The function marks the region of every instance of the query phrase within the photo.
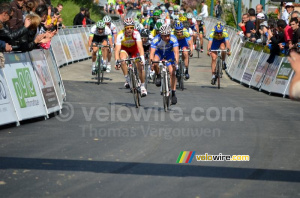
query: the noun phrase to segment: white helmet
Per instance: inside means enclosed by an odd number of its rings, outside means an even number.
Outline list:
[[[187,19],[192,19],[193,17],[192,13],[188,13],[187,15]]]
[[[202,16],[198,15],[197,17],[196,15],[196,20],[199,21],[203,20],[202,19]]]
[[[165,24],[161,26],[160,29],[160,34],[163,35],[167,35],[171,34],[171,27],[167,24]]]
[[[134,26],[134,22],[132,18],[126,18],[124,21],[124,26]]]
[[[171,11],[175,10],[173,8],[173,7],[170,6],[168,10]]]
[[[106,23],[110,23],[111,21],[111,17],[107,15],[103,17],[103,21]]]

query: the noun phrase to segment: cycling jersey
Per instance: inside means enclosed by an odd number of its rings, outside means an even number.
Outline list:
[[[190,34],[186,28],[183,28],[183,32],[181,36],[177,35],[175,29],[172,30],[172,35],[175,35],[178,41],[184,39],[190,40],[191,39]]]
[[[116,45],[121,45],[121,51],[125,51],[128,55],[131,55],[131,57],[136,57],[139,51],[138,52],[137,42],[142,40],[139,32],[136,30],[134,30],[132,36],[126,36],[125,34],[125,30],[121,30],[117,36],[117,40]]]
[[[202,27],[205,27],[205,24],[202,20],[199,25],[197,26],[199,26],[199,30],[204,28]]]
[[[143,25],[146,26],[146,25],[149,26],[148,30],[149,28],[151,32],[154,28],[155,24],[155,22],[153,18],[149,18],[149,19],[145,21]]]
[[[196,31],[196,28],[197,22],[195,18],[192,18],[192,22],[190,24],[190,28],[195,31]]]
[[[105,30],[101,33],[99,33],[98,29],[95,24],[94,27],[93,25],[90,31],[90,36],[95,36],[93,35],[100,36],[110,36],[112,33],[110,28],[106,26],[105,25]]]
[[[216,33],[215,35],[215,30],[214,27],[209,35],[209,41],[220,40],[221,40],[225,39],[226,40],[224,41],[229,40],[229,36],[227,31],[228,30],[224,29],[222,35],[220,36],[219,37]]]
[[[161,59],[159,60],[165,59],[169,61],[169,63],[167,63],[167,66],[169,66],[174,62],[175,58],[174,52],[173,49],[174,47],[178,47],[179,45],[177,38],[173,35],[172,34],[170,40],[168,43],[164,42],[159,34],[152,40],[151,44],[151,48],[152,48],[156,49],[155,54],[156,55]]]
[[[117,34],[117,30],[116,26],[112,23],[111,23],[110,27],[112,34]]]

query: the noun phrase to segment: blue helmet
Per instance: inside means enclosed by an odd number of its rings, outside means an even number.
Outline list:
[[[183,29],[184,26],[183,26],[182,22],[178,21],[176,21],[175,25],[174,29],[175,27],[175,30],[179,30]]]
[[[219,21],[216,26],[214,28],[216,33],[222,33],[224,29],[224,27]]]

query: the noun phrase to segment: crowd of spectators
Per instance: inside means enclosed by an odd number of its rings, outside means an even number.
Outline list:
[[[290,2],[285,4],[284,10],[278,17],[278,19],[268,19],[267,15],[263,12],[263,6],[260,4],[256,6],[256,9],[250,8],[247,13],[243,14],[242,18],[242,22],[238,24],[242,31],[237,33],[245,40],[260,44],[267,45],[270,50],[271,55],[268,61],[271,62],[274,60],[275,55],[284,54],[288,55],[290,51],[299,51],[300,37],[299,20],[300,22],[300,13],[294,10],[294,5]]]
[[[73,25],[76,26],[78,25],[86,27],[84,26],[89,25],[96,23],[90,18],[90,13],[89,8],[80,7],[80,12],[74,17],[73,21]]]
[[[59,26],[63,26],[61,17],[60,13],[63,8],[63,4],[58,4],[57,7],[52,6],[50,0],[45,1],[43,0],[14,0],[9,3],[0,3],[0,52],[20,51],[24,52],[39,48],[48,49],[50,48],[50,43],[53,36],[57,33],[57,29]],[[3,60],[3,54],[1,54],[1,60]],[[3,67],[3,64],[0,65]]]

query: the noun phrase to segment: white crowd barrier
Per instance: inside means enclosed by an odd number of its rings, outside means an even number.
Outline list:
[[[52,38],[50,50],[34,50],[30,52],[18,53],[19,52],[8,53],[4,53],[5,61],[5,67],[0,69],[0,126],[13,123],[19,126],[21,121],[44,116],[46,120],[51,113],[60,112],[66,99],[66,93],[60,73],[59,68],[77,61],[84,60],[91,57],[88,44],[88,40],[91,27],[79,27],[71,27],[59,30],[57,35]],[[119,31],[123,26],[120,20],[114,21]]]
[[[231,56],[227,56],[226,59],[227,67],[226,72],[230,78],[248,86],[254,88],[268,92],[269,94],[273,93],[280,94],[284,97],[289,95],[288,91],[290,82],[294,74],[294,72],[290,64],[285,56],[276,56],[274,60],[271,64],[267,62],[270,55],[270,51],[267,46],[256,44],[249,42],[243,42],[240,36],[237,34],[238,30],[234,28],[228,26],[222,21],[221,21],[227,30],[230,38],[231,49],[232,53]],[[210,32],[219,20],[210,16],[205,19],[206,33],[205,37],[208,38]]]

